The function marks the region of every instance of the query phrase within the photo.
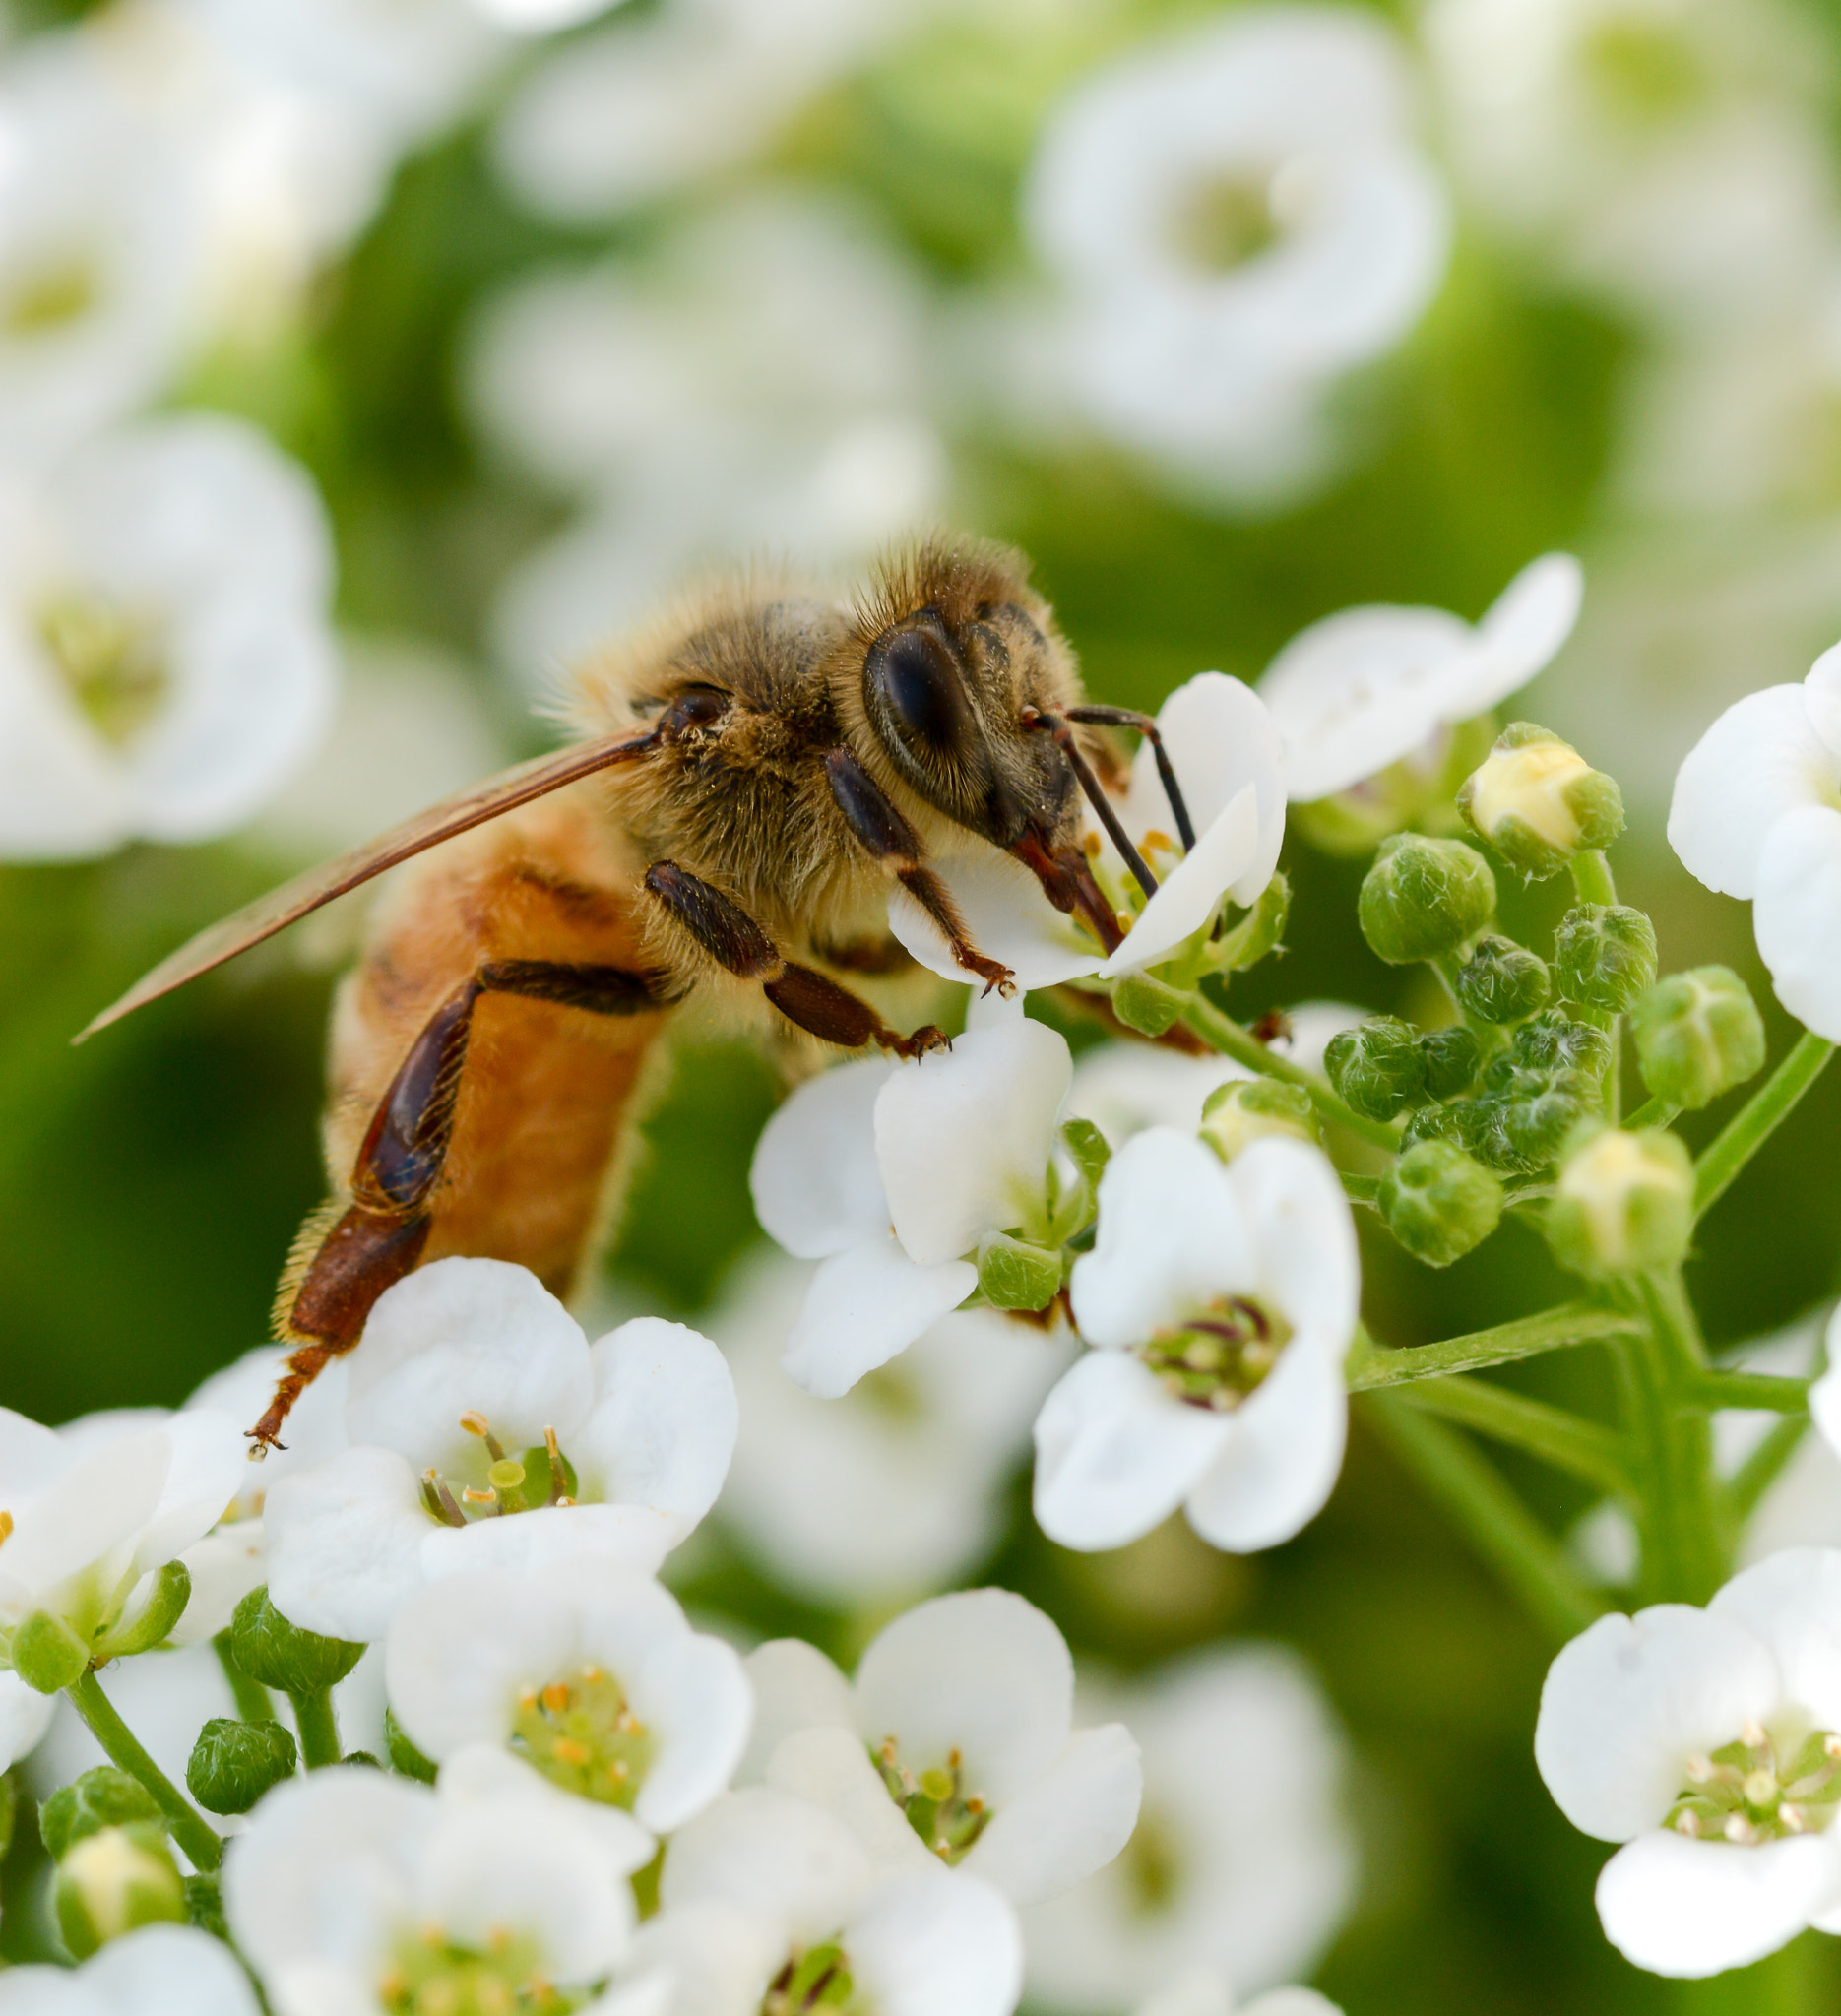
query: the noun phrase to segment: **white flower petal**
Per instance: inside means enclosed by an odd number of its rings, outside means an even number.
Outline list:
[[[269,1547],[269,1590],[277,1609],[302,1628],[349,1640],[368,1641],[383,1634],[396,1608],[421,1583],[420,1548],[434,1526],[421,1504],[417,1480],[406,1459],[391,1449],[358,1446],[279,1481],[266,1504],[264,1522]]]
[[[477,1571],[529,1574],[582,1558],[609,1559],[640,1575],[655,1574],[688,1530],[683,1517],[642,1505],[603,1503],[542,1508],[512,1517],[482,1517],[457,1529],[424,1520],[418,1555],[421,1576],[430,1581]]]
[[[1260,1550],[1292,1538],[1324,1506],[1339,1477],[1347,1430],[1347,1397],[1340,1353],[1325,1350],[1312,1338],[1301,1336],[1285,1348],[1268,1377],[1228,1418],[1231,1429],[1220,1451],[1186,1495],[1186,1512],[1192,1527],[1213,1544],[1238,1553]]]
[[[1784,813],[1767,835],[1758,855],[1753,921],[1759,953],[1772,976],[1773,988],[1785,1008],[1815,1035],[1841,1041],[1841,812],[1826,806],[1803,805]]]
[[[154,1923],[111,1941],[79,1970],[75,1980],[95,1996],[98,2007],[128,2016],[256,2016],[257,2002],[246,1974],[222,1941],[189,1926]],[[13,2011],[0,1993],[0,2009]]]
[[[109,1439],[77,1455],[40,1495],[11,1507],[15,1521],[0,1568],[7,1587],[32,1607],[35,1597],[50,1598],[59,1584],[91,1570],[112,1583],[130,1572],[138,1536],[157,1511],[170,1470],[171,1440],[162,1428]],[[0,1601],[7,1622],[18,1622],[14,1598]]]
[[[1121,1545],[1153,1529],[1180,1503],[1223,1447],[1228,1434],[1227,1418],[1174,1400],[1139,1360],[1117,1352],[1093,1351],[1078,1361],[1049,1394],[1036,1424],[1035,1515],[1044,1532],[1064,1546],[1089,1551]]]
[[[789,1958],[789,1942],[781,1926],[767,1917],[715,1898],[676,1902],[642,1924],[634,1941],[631,1966],[665,1977],[673,1989],[667,2005],[667,2016],[756,2016],[771,1982]]]
[[[574,1617],[525,1577],[481,1569],[421,1588],[403,1603],[390,1622],[385,1652],[386,1687],[395,1716],[417,1748],[436,1763],[472,1744],[504,1741],[509,1734],[521,1688],[543,1686],[563,1670],[577,1649]]]
[[[32,1751],[45,1735],[58,1705],[58,1696],[40,1694],[10,1671],[0,1673],[0,1770],[5,1770]]]
[[[1475,643],[1460,694],[1443,719],[1454,722],[1486,712],[1533,678],[1561,649],[1576,625],[1584,589],[1583,568],[1574,556],[1555,551],[1533,561],[1514,578],[1478,623]]]
[[[881,1884],[846,1925],[844,1939],[855,1981],[862,1982],[879,2016],[1008,2016],[1022,1991],[1023,1938],[1012,1908],[996,1891],[962,1873],[930,1868]]]
[[[748,1748],[735,1776],[740,1783],[760,1779],[780,1742],[793,1732],[811,1728],[853,1728],[850,1681],[826,1656],[802,1639],[770,1640],[746,1655],[744,1670],[753,1692],[755,1711]]]
[[[1781,1700],[1779,1677],[1771,1654],[1750,1632],[1729,1618],[1683,1606],[1668,1605],[1601,1618],[1559,1652],[1546,1676],[1535,1735],[1535,1759],[1550,1793],[1574,1827],[1601,1840],[1625,1841],[1659,1825],[1684,1784],[1686,1761],[1735,1741],[1746,1722],[1767,1720]]]
[[[169,1635],[179,1645],[201,1642],[229,1627],[237,1603],[267,1579],[268,1561],[264,1520],[244,1518],[228,1523],[189,1547],[178,1557],[188,1570],[191,1586],[185,1610]]]
[[[1790,1838],[1748,1848],[1690,1840],[1668,1830],[1638,1836],[1609,1860],[1599,1878],[1595,1896],[1607,1937],[1627,1959],[1651,1972],[1675,1978],[1700,1978],[1761,1959],[1802,1931],[1834,1897],[1841,1870],[1833,1845],[1824,1835]]]
[[[136,1572],[144,1573],[164,1563],[210,1531],[234,1499],[248,1470],[246,1439],[234,1418],[217,1410],[189,1409],[169,1416],[164,1425],[173,1452],[159,1506],[140,1537],[135,1555]]]
[[[1165,878],[1117,948],[1099,969],[1100,977],[1110,979],[1144,969],[1167,954],[1207,921],[1230,889],[1250,880],[1253,863],[1263,856],[1255,788],[1248,784],[1198,837],[1195,846]],[[1263,881],[1251,892],[1255,898],[1264,885]]]
[[[1351,1207],[1336,1171],[1320,1151],[1296,1140],[1268,1137],[1255,1142],[1226,1169],[1226,1179],[1257,1258],[1259,1282],[1295,1328],[1320,1337],[1341,1353],[1348,1347],[1360,1311],[1360,1264]]]
[[[823,1259],[882,1230],[889,1218],[876,1166],[872,1115],[876,1099],[895,1065],[872,1057],[832,1067],[798,1086],[770,1117],[757,1142],[750,1168],[750,1190],[759,1224],[787,1251],[801,1259]]]
[[[694,1329],[656,1318],[640,1318],[622,1325],[592,1347],[595,1400],[591,1417],[563,1445],[586,1488],[591,1474],[608,1501],[651,1508],[678,1520],[686,1534],[715,1502],[732,1456],[739,1421],[732,1381],[719,1349]]]
[[[1836,1324],[1831,1320],[1827,1341],[1828,1368],[1809,1386],[1809,1407],[1812,1422],[1835,1455],[1841,1458],[1841,1353],[1837,1349]]]
[[[868,1756],[863,1742],[853,1731],[820,1727],[795,1732],[778,1743],[767,1765],[766,1782],[771,1786],[821,1807],[848,1826],[873,1858],[880,1875],[899,1873],[931,1864],[930,1853],[895,1802]]]
[[[1104,957],[1094,939],[1049,904],[1037,878],[1011,856],[991,848],[935,858],[930,864],[949,888],[974,944],[984,954],[1010,968],[1019,991],[1037,990],[1097,973]],[[921,966],[947,979],[967,984],[973,977],[956,961],[940,928],[904,888],[892,889],[887,910],[891,932]]]
[[[752,1715],[752,1695],[738,1654],[722,1639],[688,1630],[657,1647],[635,1677],[629,1692],[635,1710],[660,1744],[634,1805],[636,1819],[658,1832],[670,1832],[702,1810],[726,1789],[746,1748]]]
[[[1764,842],[1780,819],[1795,807],[1835,804],[1841,762],[1826,746],[1810,722],[1801,685],[1780,685],[1750,693],[1724,711],[1682,762],[1675,784],[1667,829],[1669,843],[1689,873],[1714,892],[1746,899],[1755,895]]]
[[[1158,712],[1158,724],[1197,835],[1204,833],[1249,783],[1256,789],[1258,838],[1252,857],[1230,891],[1237,903],[1251,904],[1263,890],[1276,867],[1284,837],[1286,800],[1279,732],[1263,700],[1241,681],[1213,670],[1197,675],[1173,691]],[[1127,829],[1137,840],[1154,828],[1175,840],[1178,831],[1159,775],[1153,747],[1146,741],[1135,754],[1123,816]]]
[[[787,1376],[808,1393],[823,1399],[840,1398],[863,1376],[893,1358],[966,1298],[977,1286],[977,1267],[957,1258],[936,1266],[916,1266],[888,1230],[823,1262],[811,1278],[800,1311],[787,1339],[782,1364]]]
[[[660,1899],[667,1912],[686,1902],[718,1900],[786,1927],[791,1939],[802,1943],[830,1936],[874,1881],[871,1855],[841,1820],[802,1799],[768,1786],[729,1794],[686,1825],[672,1840],[661,1880]]]
[[[1188,1135],[1198,1131],[1205,1099],[1221,1085],[1252,1074],[1229,1058],[1194,1056],[1136,1040],[1104,1042],[1082,1052],[1077,1060],[1068,1104],[1069,1116],[1092,1119],[1114,1150],[1149,1126],[1164,1126]]]
[[[1001,1805],[965,1859],[962,1866],[1023,1907],[1058,1895],[1118,1856],[1136,1826],[1142,1796],[1142,1771],[1138,1744],[1121,1722],[1074,1732],[1058,1758],[1041,1778]]]
[[[1813,1718],[1816,1728],[1841,1731],[1841,1550],[1796,1546],[1777,1553],[1736,1575],[1710,1601],[1708,1612],[1743,1625],[1771,1654],[1777,1665],[1783,1698]]]
[[[1841,644],[1830,648],[1817,658],[1803,682],[1804,704],[1812,727],[1832,754],[1841,762]]]

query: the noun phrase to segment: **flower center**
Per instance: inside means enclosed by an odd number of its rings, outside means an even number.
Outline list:
[[[512,1728],[513,1742],[535,1767],[571,1794],[630,1809],[656,1751],[653,1735],[633,1713],[618,1679],[599,1668],[585,1667],[573,1676],[521,1692]]]
[[[1706,96],[1710,80],[1701,62],[1681,36],[1661,26],[1628,18],[1602,22],[1580,49],[1583,72],[1613,114],[1631,122],[1659,126],[1680,118]]]
[[[133,613],[102,597],[72,592],[52,598],[38,610],[39,638],[87,719],[103,738],[117,747],[128,745],[156,719],[169,694],[171,685],[159,623],[146,612]]]
[[[1270,1372],[1292,1333],[1281,1317],[1253,1299],[1238,1296],[1216,1300],[1177,1329],[1156,1333],[1139,1351],[1144,1362],[1176,1398],[1193,1407],[1227,1412],[1240,1405]]]
[[[543,1445],[535,1445],[516,1456],[507,1453],[482,1414],[471,1411],[460,1418],[460,1427],[482,1443],[487,1459],[482,1481],[476,1483],[447,1479],[432,1467],[423,1472],[420,1494],[425,1511],[440,1524],[461,1528],[475,1519],[578,1503],[578,1476],[559,1446],[554,1428],[545,1427]]]
[[[97,302],[101,291],[95,264],[81,255],[73,254],[29,267],[15,275],[0,296],[0,327],[8,336],[31,337],[64,329],[87,314]]]
[[[1164,1816],[1148,1804],[1141,1809],[1138,1821],[1117,1864],[1135,1915],[1147,1919],[1161,1917],[1174,1906],[1184,1886],[1185,1873],[1176,1831]]]
[[[961,1752],[951,1749],[944,1764],[925,1768],[917,1773],[900,1761],[897,1737],[889,1734],[869,1755],[892,1798],[928,1849],[949,1865],[956,1865],[975,1844],[992,1815],[984,1796],[964,1791]]]
[[[1777,1741],[1758,1724],[1744,1729],[1739,1739],[1708,1755],[1688,1759],[1686,1781],[1670,1811],[1667,1824],[1686,1836],[1751,1846],[1792,1835],[1824,1831],[1833,1820],[1841,1797],[1841,1733],[1814,1730],[1797,1741]]]
[[[866,2005],[856,1997],[846,1955],[836,1937],[790,1959],[770,1984],[761,2004],[761,2016],[806,2016],[806,2012],[823,2011],[839,2016],[841,2012],[857,2012],[857,2016],[866,2016]]]
[[[1174,220],[1174,242],[1181,255],[1210,274],[1227,274],[1254,259],[1277,243],[1281,230],[1273,200],[1272,176],[1253,172],[1214,176],[1190,192]]]
[[[399,1941],[390,1967],[378,1984],[381,2005],[392,2016],[563,2016],[580,2005],[582,1997],[559,1990],[541,1975],[536,1941],[497,1928],[489,1932],[482,1947],[454,1944],[438,1926],[417,1933],[409,1933]]]

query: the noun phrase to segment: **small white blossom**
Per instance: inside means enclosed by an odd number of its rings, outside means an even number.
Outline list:
[[[15,1966],[0,1975],[0,2016],[258,2016],[259,2003],[240,1965],[222,1941],[186,1925],[147,1925],[112,1941],[75,1971],[49,1966]]]
[[[509,2008],[542,1984],[578,1995],[626,1957],[636,1914],[627,1877],[654,1854],[652,1838],[625,1814],[566,1796],[502,1751],[480,1748],[457,1754],[432,1789],[373,1770],[331,1770],[286,1781],[257,1803],[249,1828],[227,1848],[223,1872],[223,1907],[233,1936],[262,1983],[277,2016],[369,2016],[408,2006],[442,2006],[441,1996],[475,1992],[482,2005],[495,1988]]]
[[[735,1651],[720,1639],[692,1631],[675,1600],[658,1584],[616,1560],[585,1555],[523,1574],[489,1571],[450,1575],[411,1596],[391,1621],[386,1647],[386,1681],[392,1709],[413,1744],[437,1763],[476,1742],[506,1746],[570,1793],[628,1810],[652,1833],[674,1830],[724,1791],[747,1741],[751,1713],[750,1690]]]
[[[1281,738],[1287,793],[1294,802],[1311,801],[1344,791],[1421,750],[1454,724],[1488,712],[1539,673],[1564,645],[1576,621],[1583,591],[1582,571],[1573,557],[1554,552],[1519,573],[1474,628],[1446,610],[1377,603],[1342,610],[1307,627],[1276,657],[1258,685]]]
[[[939,1596],[886,1625],[865,1651],[853,1682],[803,1640],[782,1639],[759,1648],[746,1661],[758,1703],[751,1774],[825,1805],[858,1832],[877,1859],[891,1871],[920,1867],[934,1858],[992,1884],[1020,1906],[1057,1895],[1111,1860],[1124,1845],[1137,1818],[1142,1782],[1136,1744],[1122,1723],[1074,1731],[1074,1669],[1054,1622],[1019,1597],[995,1588]]]
[[[1133,2005],[1149,1984],[1171,1984],[1198,1974],[1228,1984],[1236,1995],[1250,1995],[1309,1971],[1343,1919],[1353,1893],[1357,1853],[1341,1803],[1346,1761],[1343,1739],[1306,1668],[1281,1647],[1259,1646],[1198,1654],[1164,1671],[1148,1685],[1112,1691],[1104,1704],[1127,1722],[1141,1745],[1145,1796],[1136,1831],[1117,1859],[1073,1890],[1025,1913],[1031,2006],[1100,2016]],[[1314,2003],[1288,2009],[1281,1989],[1269,2016],[1321,2016]]]
[[[527,1571],[551,1559],[608,1552],[649,1573],[686,1537],[716,1498],[733,1447],[737,1419],[732,1385],[717,1349],[691,1329],[648,1317],[625,1324],[591,1346],[572,1317],[527,1271],[495,1260],[449,1258],[413,1273],[382,1295],[349,1361],[346,1426],[351,1447],[278,1482],[265,1504],[272,1600],[292,1622],[328,1635],[366,1640],[382,1634],[399,1605],[425,1581],[473,1567]]]
[[[1703,1610],[1677,1604],[1602,1618],[1560,1652],[1547,1677],[1535,1738],[1535,1758],[1551,1794],[1576,1828],[1621,1845],[1598,1878],[1597,1903],[1607,1935],[1625,1957],[1654,1973],[1700,1977],[1760,1959],[1810,1924],[1841,1930],[1841,1851],[1829,1826],[1836,1807],[1828,1788],[1841,1760],[1841,1553],[1804,1547],[1780,1553],[1736,1576]]]
[[[1224,1977],[1210,1970],[1197,1970],[1183,1976],[1139,2004],[1133,2016],[1343,2016],[1339,2008],[1313,1989],[1292,1986],[1274,1988],[1247,2004],[1238,2004]]]
[[[326,517],[307,477],[255,428],[223,416],[191,415],[146,421],[95,440],[40,483],[0,484],[0,856],[60,857],[102,852],[135,836],[180,844],[218,835],[243,822],[310,752],[330,718],[337,662],[329,625],[332,556]]]
[[[1254,1551],[1292,1537],[1323,1506],[1340,1471],[1348,1416],[1342,1366],[1358,1318],[1359,1271],[1351,1214],[1335,1171],[1318,1152],[1291,1139],[1258,1139],[1227,1167],[1195,1139],[1157,1127],[1137,1135],[1113,1157],[1101,1180],[1097,1244],[1075,1264],[1071,1286],[1074,1319],[1090,1350],[1052,1391],[1037,1423],[1036,1514],[1045,1532],[1065,1545],[1092,1550],[1120,1545],[1150,1531],[1180,1504],[1202,1538],[1233,1551]]]
[[[1714,892],[1751,900],[1757,948],[1783,1006],[1816,1035],[1841,1040],[1841,646],[1820,656],[1801,685],[1778,685],[1745,696],[1717,719],[1682,763],[1667,824],[1669,843],[1689,872]]]

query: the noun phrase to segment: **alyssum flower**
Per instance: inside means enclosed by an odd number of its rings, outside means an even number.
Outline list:
[[[992,1884],[1021,1906],[1057,1894],[1111,1860],[1122,1848],[1137,1817],[1141,1783],[1136,1744],[1122,1724],[1073,1731],[1073,1667],[1061,1634],[1046,1614],[1005,1590],[985,1589],[943,1596],[916,1607],[883,1629],[865,1651],[853,1683],[809,1644],[788,1638],[759,1647],[746,1662],[759,1704],[752,1756],[767,1781],[826,1805],[859,1833],[879,1863],[891,1869],[922,1867],[933,1858]]]
[[[1151,1530],[1180,1504],[1202,1537],[1227,1549],[1250,1551],[1288,1540],[1322,1507],[1340,1470],[1348,1413],[1342,1366],[1358,1319],[1359,1270],[1350,1211],[1334,1169],[1316,1149],[1281,1136],[1255,1140],[1227,1167],[1196,1140],[1161,1127],[1137,1135],[1111,1159],[1100,1183],[1097,1243],[1073,1267],[1071,1300],[1080,1335],[1093,1347],[1051,1392],[1037,1422],[1036,1514],[1045,1532],[1065,1545],[1089,1549],[1117,1546]]]
[[[149,1925],[112,1941],[75,1971],[46,1965],[15,1966],[0,1974],[0,2016],[258,2016],[258,2001],[245,1974],[223,1942],[188,1925]]]

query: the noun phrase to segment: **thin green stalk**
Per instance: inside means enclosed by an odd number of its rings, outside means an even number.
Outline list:
[[[1833,1054],[1835,1045],[1811,1033],[1804,1034],[1761,1087],[1701,1155],[1695,1166],[1695,1217],[1703,1214],[1724,1193],[1759,1148],[1814,1082]]]
[[[74,1707],[112,1763],[138,1780],[166,1816],[174,1842],[201,1872],[210,1873],[218,1869],[222,1858],[222,1840],[153,1759],[110,1703],[94,1671],[87,1671],[67,1690]]]
[[[307,1769],[312,1770],[342,1762],[342,1752],[330,1688],[290,1695],[300,1739],[301,1755]]]
[[[1708,1370],[1686,1388],[1687,1397],[1697,1406],[1712,1409],[1735,1408],[1802,1415],[1805,1411],[1810,1379],[1737,1371]]]
[[[1621,1123],[1626,1129],[1665,1128],[1671,1126],[1682,1110],[1680,1106],[1657,1097],[1652,1097],[1623,1119]]]
[[[1418,1347],[1389,1348],[1376,1346],[1365,1330],[1360,1331],[1347,1367],[1350,1390],[1372,1389],[1456,1372],[1468,1371],[1592,1341],[1626,1337],[1641,1327],[1635,1317],[1575,1302],[1537,1315]]]
[[[1727,1511],[1735,1529],[1743,1526],[1799,1449],[1809,1426],[1807,1417],[1788,1416],[1776,1422],[1728,1482],[1726,1492]]]
[[[1573,855],[1569,864],[1575,891],[1581,904],[1613,906],[1618,902],[1614,878],[1605,853],[1601,850],[1586,850]]]
[[[231,1633],[226,1629],[212,1640],[232,1694],[238,1717],[245,1722],[264,1722],[278,1719],[266,1688],[252,1678],[237,1665],[231,1650]]]
[[[1630,1498],[1634,1484],[1621,1454],[1620,1438],[1607,1428],[1561,1409],[1482,1380],[1455,1374],[1404,1388],[1400,1400],[1430,1414],[1438,1415],[1499,1441],[1521,1449],[1605,1490]]]
[[[1692,1401],[1689,1389],[1705,1370],[1695,1318],[1677,1276],[1645,1277],[1641,1285],[1650,1324],[1624,1344],[1621,1354],[1628,1422],[1639,1483],[1644,1574],[1652,1595],[1659,1600],[1704,1604],[1725,1577],[1726,1549],[1707,1416]]]
[[[1559,1545],[1481,1456],[1459,1435],[1407,1403],[1404,1396],[1376,1394],[1365,1402],[1365,1415],[1380,1429],[1396,1455],[1458,1525],[1475,1550],[1491,1565],[1539,1623],[1556,1639],[1569,1639],[1590,1625],[1610,1606],[1581,1579]]]
[[[1302,1088],[1325,1119],[1381,1148],[1396,1152],[1399,1146],[1398,1132],[1387,1123],[1366,1119],[1348,1106],[1324,1079],[1277,1055],[1230,1016],[1199,995],[1185,1015],[1186,1024],[1214,1049],[1256,1072]]]

